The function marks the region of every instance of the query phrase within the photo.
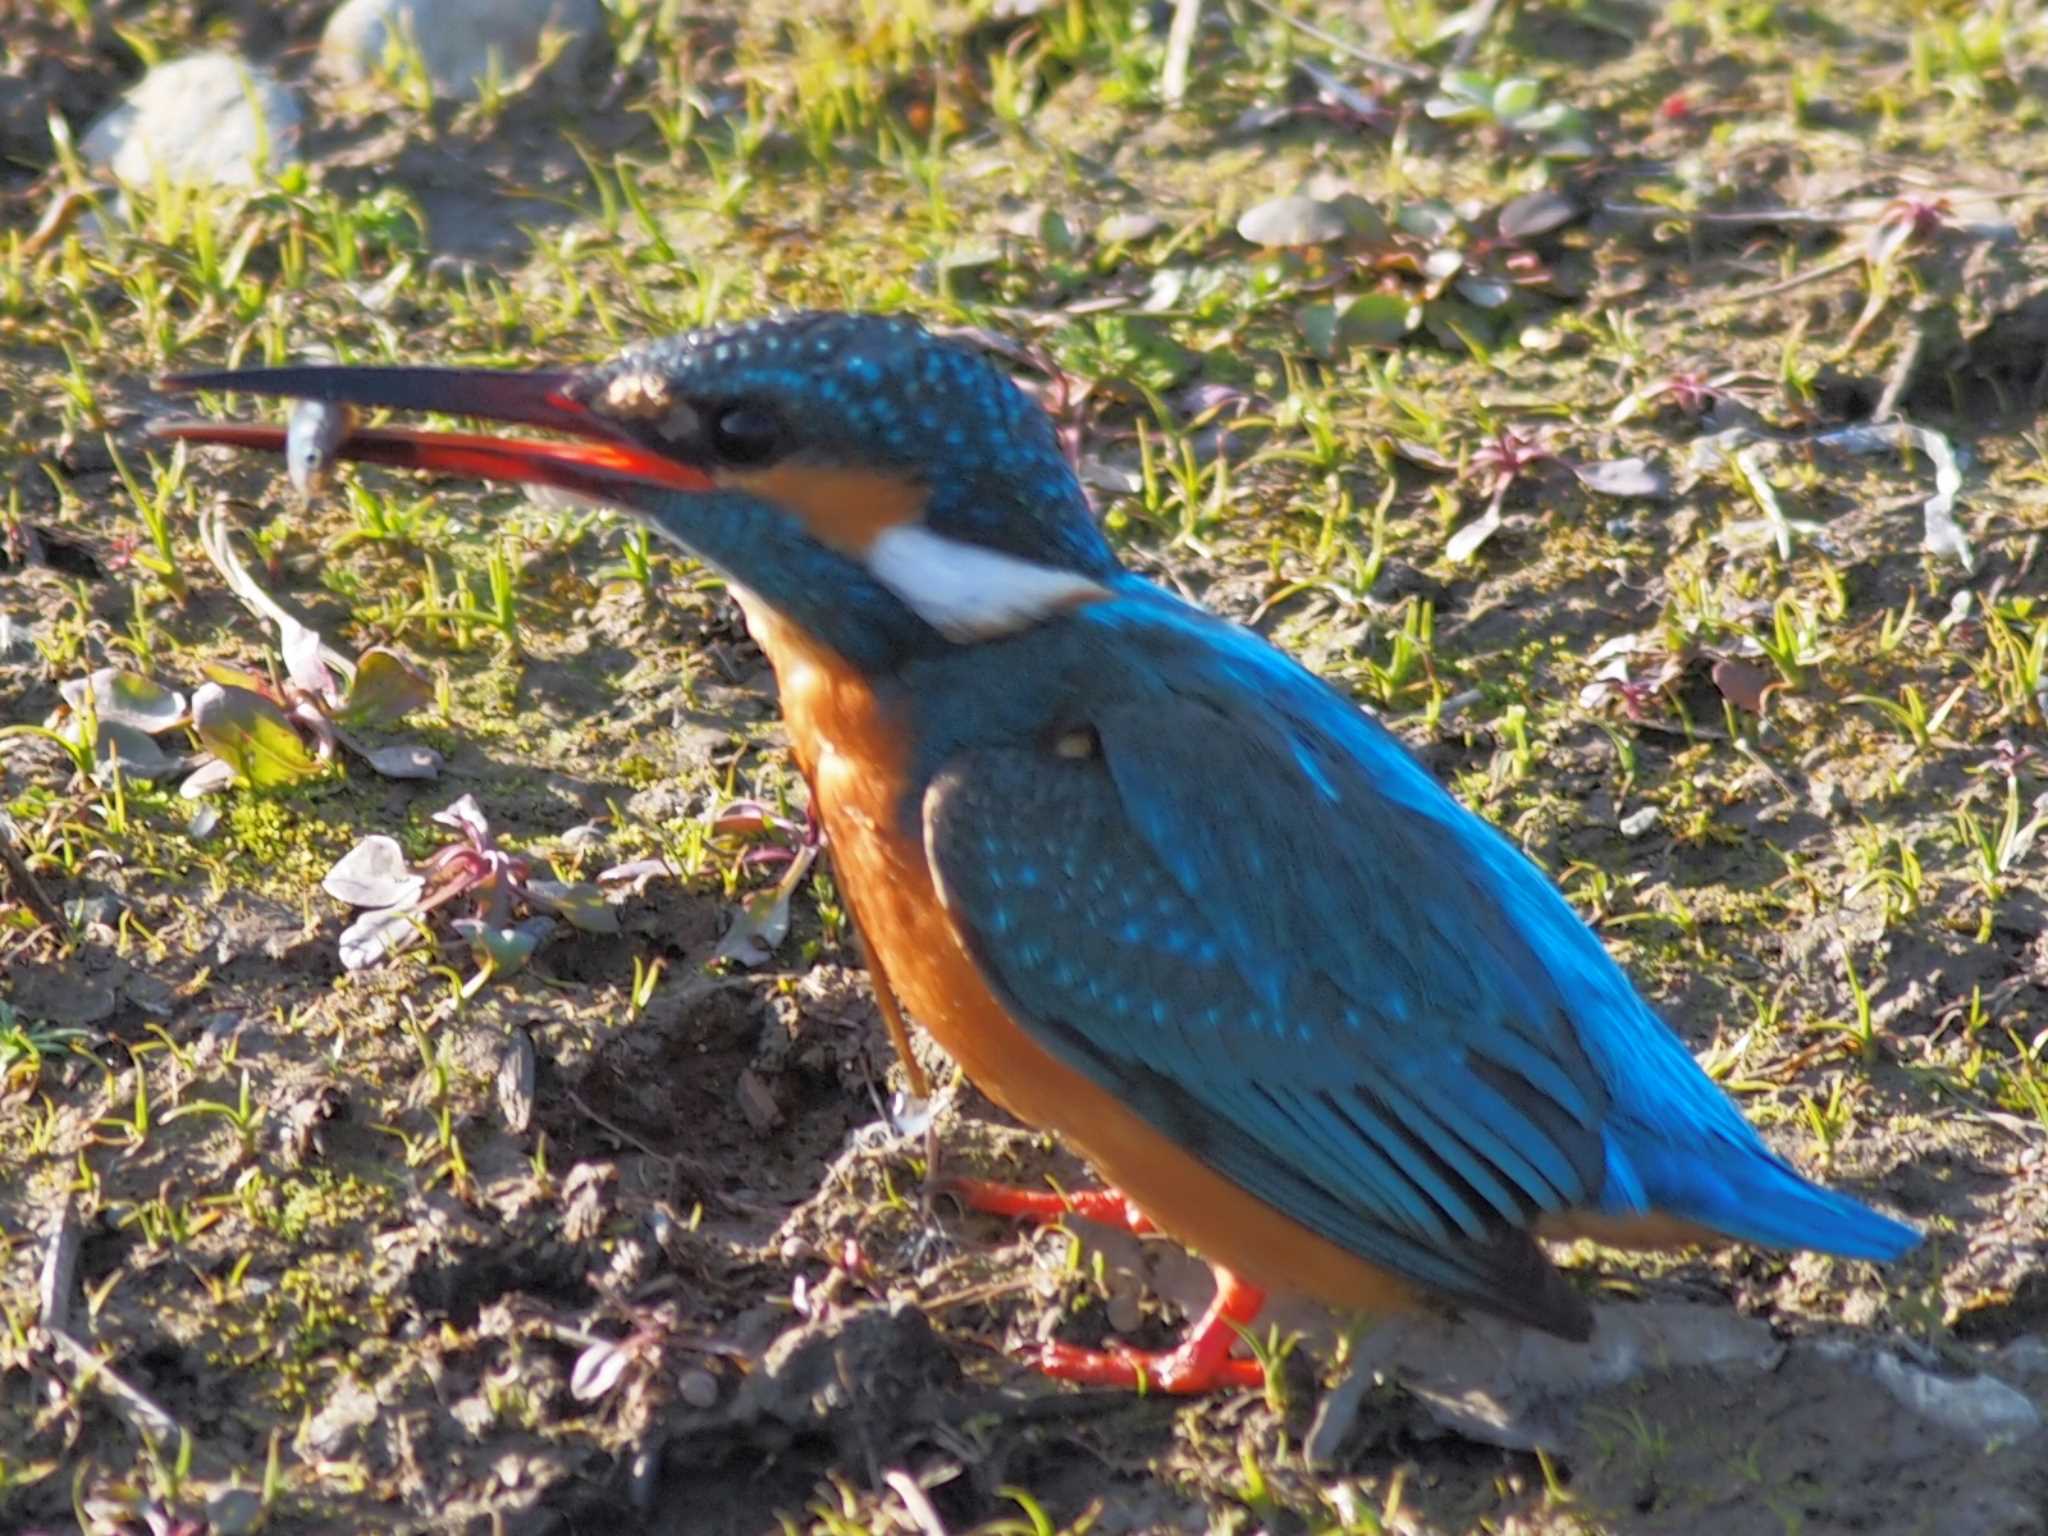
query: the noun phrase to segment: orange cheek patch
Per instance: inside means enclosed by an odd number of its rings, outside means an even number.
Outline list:
[[[862,469],[786,464],[758,470],[723,470],[717,476],[720,483],[782,506],[798,517],[820,542],[850,555],[862,556],[879,535],[890,528],[917,522],[923,517],[925,489],[901,478]]]

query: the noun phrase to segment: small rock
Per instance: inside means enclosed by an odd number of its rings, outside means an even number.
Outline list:
[[[682,1372],[677,1384],[678,1397],[688,1406],[702,1411],[716,1406],[720,1396],[718,1380],[711,1372],[701,1369],[692,1369]]]
[[[524,1029],[514,1029],[510,1033],[500,1054],[496,1076],[496,1090],[501,1113],[508,1130],[515,1134],[523,1134],[530,1124],[534,1106],[537,1070],[537,1053],[531,1037]]]
[[[1840,784],[1834,780],[1817,776],[1809,782],[1807,798],[1810,810],[1818,817],[1831,820],[1845,814],[1847,807],[1846,797]]]
[[[1632,839],[1640,837],[1649,831],[1660,819],[1661,811],[1657,805],[1646,805],[1621,818],[1618,825],[1623,835]]]
[[[337,1381],[325,1407],[302,1429],[301,1436],[305,1451],[324,1458],[341,1458],[351,1453],[362,1431],[377,1420],[382,1410],[374,1393],[366,1385],[344,1376]]]
[[[2023,1335],[2006,1344],[1997,1354],[2001,1365],[2021,1375],[2048,1373],[2048,1337]]]
[[[325,1153],[324,1127],[341,1116],[347,1107],[345,1094],[333,1083],[321,1083],[289,1099],[279,1120],[276,1135],[280,1156],[288,1167],[298,1167]]]
[[[775,1423],[814,1430],[837,1426],[881,1440],[918,1396],[958,1381],[960,1369],[917,1305],[904,1301],[886,1306],[856,1306],[787,1330],[774,1342],[738,1388],[729,1413],[736,1424]]]
[[[1334,203],[1301,194],[1290,194],[1254,206],[1241,217],[1236,228],[1242,238],[1260,247],[1275,248],[1329,244],[1346,238],[1351,228],[1342,209]]]
[[[138,1011],[159,1019],[169,1019],[176,1010],[176,995],[169,983],[154,975],[135,971],[123,979],[120,990],[122,997]]]
[[[558,839],[565,849],[578,851],[603,847],[609,838],[609,830],[595,822],[586,822],[567,829]]]
[[[1154,213],[1126,211],[1110,215],[1102,221],[1096,232],[1097,241],[1106,245],[1128,245],[1147,239],[1165,229],[1165,221]]]
[[[474,1439],[483,1439],[497,1425],[497,1410],[481,1392],[458,1400],[449,1411],[452,1419]]]
[[[66,919],[79,928],[99,926],[114,928],[118,923],[125,904],[117,897],[107,893],[72,899],[64,903]]]
[[[81,146],[86,162],[107,169],[118,181],[135,186],[152,186],[159,176],[187,185],[252,186],[296,158],[303,117],[293,95],[265,70],[227,52],[203,52],[155,68],[87,131]]]
[[[1765,1324],[1712,1307],[1670,1302],[1596,1306],[1596,1330],[1586,1343],[1572,1343],[1483,1316],[1451,1324],[1434,1319],[1402,1319],[1383,1327],[1363,1343],[1354,1361],[1354,1371],[1392,1373],[1438,1423],[1474,1441],[1517,1449],[1563,1449],[1579,1404],[1594,1394],[1651,1374],[1692,1367],[1738,1376],[1773,1371],[1787,1352]],[[1327,1454],[1346,1426],[1327,1427],[1318,1451]]]
[[[113,1015],[118,1004],[116,984],[123,972],[95,975],[79,974],[80,968],[22,963],[15,965],[9,980],[12,989],[8,999],[23,1015],[65,1027],[84,1027],[98,1024]]]
[[[1937,1376],[1884,1351],[1875,1356],[1871,1367],[1878,1380],[1898,1401],[1925,1417],[1969,1439],[1985,1441],[2022,1439],[2036,1433],[2042,1426],[2042,1413],[2023,1393],[1991,1376],[1981,1374],[1960,1379]]]
[[[491,78],[508,85],[541,58],[544,39],[552,32],[565,40],[553,63],[558,72],[574,75],[604,22],[599,0],[348,0],[331,17],[320,42],[320,63],[338,78],[356,84],[370,79],[383,68],[390,38],[410,36],[436,93],[459,99],[474,99]]]
[[[1050,246],[1059,247],[1071,237],[1063,216],[1043,203],[1034,202],[1009,211],[998,218],[997,225],[1004,233],[1026,240],[1042,242]],[[993,253],[1000,260],[1000,250]]]
[[[611,1199],[611,1190],[617,1179],[617,1167],[609,1163],[584,1162],[573,1166],[565,1180],[562,1193],[564,1234],[570,1242],[583,1242],[596,1236],[602,1228]]]
[[[774,1129],[782,1122],[783,1114],[774,1092],[765,1079],[750,1067],[741,1072],[737,1086],[737,1095],[739,1106],[750,1125],[758,1133],[765,1134]]]
[[[1142,470],[1138,467],[1113,462],[1099,455],[1090,454],[1083,457],[1078,473],[1084,486],[1118,496],[1135,495],[1143,489],[1144,481]]]
[[[214,1536],[244,1536],[259,1529],[264,1513],[263,1499],[259,1493],[251,1489],[228,1488],[210,1498],[207,1505],[207,1521]]]
[[[625,809],[636,819],[656,824],[685,819],[692,814],[694,803],[692,795],[676,782],[665,780],[637,791],[628,798]],[[684,767],[696,766],[685,762]],[[721,733],[721,745],[725,739]]]
[[[1317,1470],[1338,1466],[1344,1443],[1357,1423],[1362,1405],[1376,1385],[1375,1372],[1354,1369],[1331,1391],[1322,1398],[1303,1449],[1309,1466]]]

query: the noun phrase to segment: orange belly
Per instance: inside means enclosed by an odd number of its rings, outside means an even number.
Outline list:
[[[919,834],[899,826],[898,809],[906,775],[902,732],[863,680],[837,656],[812,645],[756,601],[745,601],[751,628],[776,668],[795,755],[810,782],[848,907],[900,999],[981,1090],[1019,1119],[1057,1133],[1166,1232],[1256,1285],[1306,1293],[1334,1305],[1376,1311],[1415,1303],[1407,1284],[1304,1228],[1197,1161],[1096,1084],[1058,1061],[1034,1042],[992,993],[937,897]]]

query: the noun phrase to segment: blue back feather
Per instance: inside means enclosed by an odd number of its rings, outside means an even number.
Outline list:
[[[1556,1213],[1663,1214],[1760,1244],[1890,1259],[1917,1241],[1911,1230],[1811,1184],[1773,1154],[1640,997],[1596,937],[1520,850],[1449,796],[1388,732],[1280,651],[1132,577],[1119,577],[1117,597],[978,654],[974,670],[938,662],[910,684],[934,781],[925,804],[927,842],[947,898],[996,983],[1047,1047],[1096,1077],[1224,1172],[1335,1241],[1447,1294],[1571,1332],[1563,1301],[1524,1299],[1529,1257],[1513,1240]],[[1030,742],[1048,718],[1091,723],[1101,740],[1101,761],[1058,765]],[[987,689],[988,666],[1007,652],[1010,689]],[[954,671],[985,680],[970,689],[945,686]]]

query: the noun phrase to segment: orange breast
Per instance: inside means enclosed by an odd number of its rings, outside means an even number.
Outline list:
[[[776,668],[795,755],[810,782],[845,898],[868,944],[906,1007],[988,1096],[1026,1122],[1056,1132],[1168,1233],[1256,1285],[1308,1293],[1334,1305],[1373,1310],[1412,1304],[1403,1282],[1307,1230],[1196,1161],[1095,1083],[1054,1059],[1030,1038],[991,991],[937,897],[919,834],[896,819],[906,781],[905,732],[859,675],[834,654],[816,646],[754,600],[743,599],[751,628]]]

